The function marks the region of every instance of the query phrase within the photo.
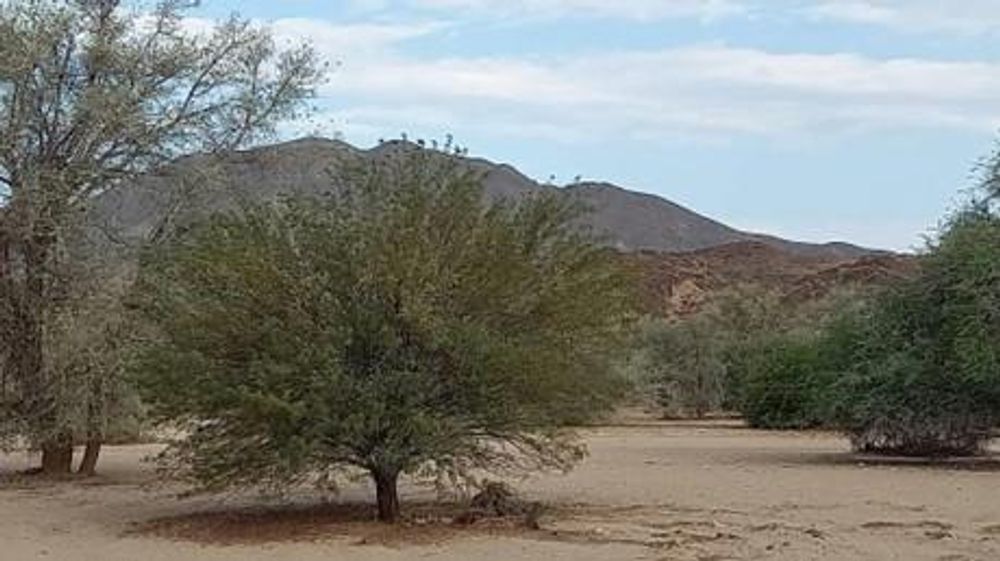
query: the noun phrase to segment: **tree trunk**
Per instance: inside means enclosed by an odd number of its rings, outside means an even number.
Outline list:
[[[397,484],[398,480],[398,472],[390,470],[373,470],[372,474],[376,487],[376,496],[378,507],[378,520],[385,523],[393,523],[398,520],[400,512]]]
[[[43,444],[42,449],[42,473],[46,475],[67,475],[72,473],[73,448],[71,435],[62,434]]]
[[[96,475],[96,468],[102,445],[102,438],[96,435],[88,438],[82,460],[78,470],[78,474],[89,477]]]
[[[56,430],[59,425],[56,397],[52,394],[53,388],[46,376],[44,357],[44,312],[48,303],[48,259],[50,244],[46,242],[47,236],[35,234],[27,236],[23,244],[24,268],[24,293],[20,304],[16,342],[19,359],[15,367],[23,395],[32,405],[30,410],[26,412],[38,431],[45,434]],[[72,473],[73,445],[72,434],[60,430],[42,444],[41,472],[47,475],[63,475]]]
[[[103,422],[105,415],[104,406],[103,375],[97,375],[92,377],[89,388],[90,394],[88,401],[87,436],[84,454],[78,469],[78,474],[88,477],[95,475],[104,435]]]

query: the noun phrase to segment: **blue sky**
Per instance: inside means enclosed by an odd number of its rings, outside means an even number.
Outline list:
[[[578,175],[661,195],[737,227],[812,241],[842,240],[901,250],[913,248],[969,185],[974,163],[991,150],[1000,119],[1000,0],[539,0],[205,0],[193,16],[215,18],[234,11],[270,23],[281,41],[311,39],[323,56],[340,64],[320,93],[317,116],[299,129],[339,135],[362,147],[405,131],[413,138],[442,138],[450,132],[475,155],[513,164],[533,177],[568,182]]]

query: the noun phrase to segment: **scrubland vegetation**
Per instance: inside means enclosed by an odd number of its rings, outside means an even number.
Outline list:
[[[1000,414],[1000,156],[989,161],[975,196],[947,219],[919,257],[919,273],[886,289],[841,291],[821,301],[793,305],[765,287],[745,287],[717,295],[703,311],[686,319],[640,318],[629,279],[614,252],[578,227],[579,208],[558,196],[484,202],[481,177],[465,168],[448,142],[441,149],[406,144],[372,162],[331,162],[333,194],[323,199],[292,199],[231,209],[192,223],[162,222],[138,248],[114,245],[114,234],[85,221],[94,199],[185,155],[219,156],[272,137],[279,123],[299,118],[324,70],[309,47],[280,51],[265,30],[234,18],[194,41],[180,30],[181,3],[164,3],[149,26],[113,2],[4,3],[0,18],[0,217],[0,447],[41,451],[39,472],[68,476],[76,445],[86,445],[80,472],[97,473],[102,442],[141,427],[168,427],[174,437],[159,458],[165,473],[203,492],[253,488],[279,492],[308,483],[326,490],[362,471],[375,485],[379,520],[392,523],[400,514],[398,479],[473,489],[489,474],[507,475],[574,468],[586,455],[575,427],[598,421],[627,398],[653,401],[669,418],[739,413],[752,428],[831,429],[846,435],[859,452],[911,456],[967,456],[985,452]]]
[[[716,303],[689,320],[650,320],[636,352],[645,388],[650,386],[667,412],[684,411],[699,417],[713,408],[740,412],[751,426],[774,429],[823,427],[844,432],[858,451],[916,456],[967,455],[979,453],[992,437],[1000,412],[1000,217],[997,207],[997,157],[985,166],[982,184],[965,206],[946,219],[919,258],[920,268],[914,277],[875,291],[837,293],[802,309],[782,304],[780,297],[760,290],[723,294]]]

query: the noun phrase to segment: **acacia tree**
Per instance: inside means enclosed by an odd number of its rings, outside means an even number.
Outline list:
[[[628,302],[614,257],[572,226],[578,214],[566,200],[548,197],[484,204],[480,179],[435,150],[402,149],[348,176],[349,184],[330,200],[293,202],[217,216],[145,258],[135,303],[153,328],[136,367],[155,417],[183,427],[185,437],[172,445],[161,460],[206,490],[252,486],[279,487],[310,481],[324,484],[346,469],[362,469],[375,482],[379,519],[392,522],[400,514],[396,480],[403,472],[440,483],[469,484],[481,470],[504,473],[572,466],[584,452],[566,423],[585,421],[607,410],[620,387],[610,365],[627,318]]]
[[[164,0],[150,15],[128,10],[117,0],[8,0],[0,2],[0,177],[0,289],[5,315],[0,336],[5,425],[21,431],[42,451],[42,470],[61,474],[71,469],[74,439],[79,430],[65,397],[76,394],[70,374],[60,370],[52,355],[59,346],[60,318],[76,315],[71,298],[79,278],[70,241],[79,236],[80,217],[99,195],[123,186],[131,178],[186,153],[216,153],[253,143],[271,135],[279,121],[296,116],[323,72],[309,46],[279,51],[268,32],[234,16],[203,35],[184,31],[182,16],[186,1]]]

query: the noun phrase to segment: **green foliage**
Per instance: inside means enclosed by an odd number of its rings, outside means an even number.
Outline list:
[[[772,429],[804,429],[828,425],[835,385],[844,369],[849,366],[856,343],[861,312],[866,307],[868,295],[852,291],[841,291],[787,312],[780,323],[772,323],[772,329],[758,329],[730,350],[731,371],[738,408],[751,427]]]
[[[743,360],[746,370],[742,385],[741,410],[749,425],[756,428],[779,429],[801,429],[822,426],[825,421],[826,399],[832,386],[833,376],[830,370],[828,350],[823,342],[813,337],[798,333],[775,336],[770,341],[763,341]]]
[[[849,329],[866,299],[857,291],[837,291],[819,301],[794,305],[781,299],[775,292],[752,286],[741,286],[718,295],[710,306],[696,316],[676,321],[648,320],[641,330],[633,362],[644,374],[643,391],[654,396],[667,415],[702,416],[708,412],[739,411],[753,427],[776,429],[808,428],[827,424],[832,388],[838,373],[849,363],[852,342],[843,338],[854,333]]]
[[[772,331],[763,328],[739,329],[727,361],[731,379],[736,382],[739,407],[753,427],[774,428],[835,427],[847,433],[856,449],[867,452],[923,456],[972,454],[983,450],[1000,415],[1000,218],[989,193],[985,199],[973,203],[951,218],[921,260],[921,273],[870,298],[851,294],[799,316],[808,320],[791,319]]]
[[[636,358],[642,363],[647,383],[652,386],[656,401],[667,417],[682,416],[704,417],[708,413],[720,411],[725,399],[726,365],[723,354],[724,348],[717,329],[710,319],[702,316],[684,321],[667,323],[661,320],[647,320],[640,331],[640,356]]]
[[[754,376],[759,351],[764,343],[771,340],[788,329],[794,315],[782,301],[776,292],[756,286],[749,285],[734,288],[719,294],[713,305],[704,312],[715,327],[715,338],[720,346],[725,372],[723,406],[728,410],[744,411],[745,403],[745,381]]]
[[[401,148],[373,163],[356,165],[341,193],[325,201],[294,201],[218,216],[146,258],[136,302],[155,330],[136,365],[154,416],[185,426],[188,437],[172,446],[164,459],[206,490],[250,486],[281,487],[305,481],[330,482],[344,468],[357,467],[370,472],[378,484],[381,508],[383,485],[392,496],[398,473],[428,476],[440,482],[463,483],[477,471],[514,471],[570,467],[583,452],[566,423],[588,420],[608,410],[620,389],[610,366],[628,318],[628,301],[615,259],[572,226],[579,212],[562,199],[543,197],[484,204],[480,178],[436,151]]]
[[[131,179],[186,154],[221,153],[272,137],[280,122],[300,115],[324,72],[310,46],[279,49],[267,30],[235,17],[197,35],[183,28],[185,2],[164,1],[145,14],[118,0],[25,0],[0,2],[0,188],[0,364],[0,400],[12,423],[0,418],[0,438],[23,437],[41,450],[44,470],[63,473],[70,469],[73,441],[102,428],[115,414],[106,405],[112,388],[121,388],[114,360],[106,360],[104,349],[116,349],[119,319],[101,316],[93,322],[109,328],[90,329],[85,318],[96,301],[114,300],[125,284],[120,271],[92,261],[79,250],[87,237],[100,237],[94,224],[82,224],[96,198],[128,185]],[[106,287],[106,294],[92,294],[92,286]]]
[[[852,364],[838,387],[835,422],[850,435],[856,448],[864,451],[910,455],[959,455],[980,452],[1000,416],[1000,218],[986,206],[975,205],[952,218],[926,256],[919,277],[885,294],[855,331]]]
[[[700,417],[713,412],[742,410],[744,404],[745,382],[758,374],[759,352],[763,344],[794,325],[794,314],[789,312],[774,292],[747,284],[716,295],[711,305],[695,316],[674,320],[648,319],[640,330],[632,363],[642,372],[642,391],[652,394],[667,416],[691,416]]]

